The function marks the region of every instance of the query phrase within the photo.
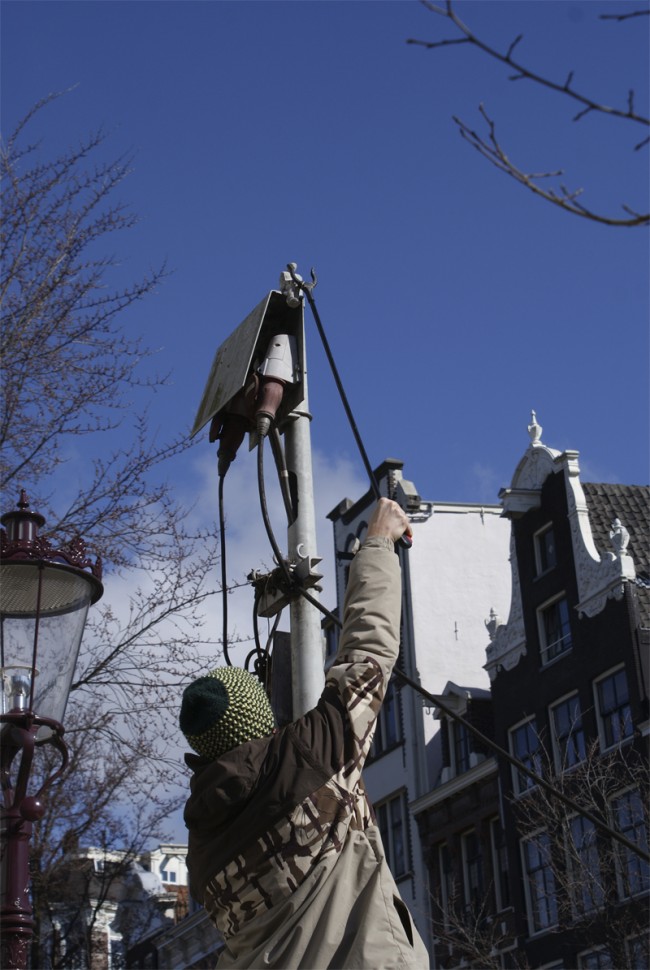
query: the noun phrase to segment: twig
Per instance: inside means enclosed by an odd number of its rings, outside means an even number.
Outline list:
[[[527,173],[518,168],[509,158],[497,139],[494,124],[481,103],[479,109],[488,127],[488,136],[487,141],[455,115],[453,119],[460,131],[461,136],[496,167],[539,196],[569,212],[605,225],[630,227],[642,225],[650,225],[650,214],[639,214],[626,205],[622,205],[623,210],[629,214],[630,218],[624,219],[599,215],[577,201],[582,189],[570,191],[564,185],[560,186],[561,195],[551,189],[545,189],[538,184],[539,180],[562,175],[562,171],[539,173]]]
[[[577,114],[573,120],[578,120],[591,110],[612,116],[618,117],[646,125],[650,125],[650,119],[635,113],[628,97],[628,104],[626,109],[612,107],[598,102],[572,88],[573,72],[572,70],[563,84],[557,82],[538,74],[512,58],[512,53],[524,35],[518,35],[508,48],[505,54],[500,52],[476,36],[470,29],[457,15],[450,0],[446,4],[444,8],[427,0],[421,0],[422,5],[430,11],[451,21],[456,28],[464,35],[460,38],[429,42],[411,38],[407,40],[408,44],[422,46],[429,50],[464,43],[469,43],[482,50],[490,56],[514,69],[516,73],[510,76],[510,80],[526,79],[568,96],[582,104],[585,109]],[[631,15],[611,15],[612,19],[625,19]],[[639,11],[638,14],[645,14],[649,11]],[[601,19],[606,19],[608,15],[601,15]]]
[[[603,14],[599,15],[599,19],[604,20],[612,20],[620,22],[639,16],[647,16],[650,14],[650,10],[640,10],[638,11],[632,11],[622,14]]]

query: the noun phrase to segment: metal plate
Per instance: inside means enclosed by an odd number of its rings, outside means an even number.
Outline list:
[[[279,333],[288,333],[296,337],[299,363],[298,382],[286,385],[284,397],[277,416],[278,421],[301,403],[304,398],[304,346],[303,303],[294,308],[288,307],[284,295],[274,289],[263,299],[217,350],[208,379],[190,435],[194,437],[212,418],[227,406],[230,401],[244,385],[251,368],[259,366],[271,338]]]

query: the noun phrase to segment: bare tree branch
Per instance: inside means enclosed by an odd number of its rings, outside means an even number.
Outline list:
[[[450,0],[444,8],[427,0],[421,0],[422,5],[427,9],[450,20],[464,36],[462,43],[469,43],[483,51],[496,60],[516,70],[516,74],[510,78],[514,80],[525,78],[555,91],[569,96],[591,110],[626,119],[646,126],[650,126],[650,119],[631,111],[628,104],[627,109],[618,108],[600,103],[575,90],[571,86],[573,71],[563,84],[541,75],[511,57],[512,53],[524,36],[519,34],[508,48],[505,54],[500,52],[475,35],[471,30],[457,15]],[[428,42],[415,39],[408,39],[407,43],[433,49],[443,46],[448,46],[449,41]],[[455,43],[461,42],[458,38]]]
[[[432,41],[409,39],[407,43],[420,46],[430,50],[461,44],[469,44],[515,71],[508,76],[511,81],[527,80],[570,98],[581,106],[572,119],[578,121],[593,113],[614,117],[646,127],[650,126],[650,120],[635,110],[634,90],[629,90],[625,107],[616,107],[604,104],[573,87],[574,71],[569,72],[564,82],[556,81],[533,70],[512,56],[524,37],[518,34],[503,53],[477,36],[458,16],[450,0],[443,5],[426,0],[421,0],[422,5],[431,12],[448,20],[463,36]],[[562,187],[559,192],[543,188],[538,183],[538,179],[546,179],[560,173],[533,174],[524,172],[508,159],[505,151],[496,139],[494,124],[481,104],[480,110],[488,125],[488,138],[483,138],[456,117],[454,119],[463,137],[487,160],[538,196],[568,212],[604,225],[619,227],[633,227],[650,224],[650,215],[639,213],[626,204],[621,209],[629,214],[629,218],[616,218],[601,213],[576,201],[582,190],[568,191]],[[626,20],[634,16],[647,15],[650,11],[637,11],[618,15],[600,15],[602,19]],[[638,151],[650,142],[650,135],[635,143],[634,150]]]
[[[150,371],[152,352],[122,324],[121,314],[156,290],[166,276],[164,266],[126,285],[109,245],[138,221],[117,195],[130,169],[130,158],[105,159],[105,135],[98,131],[56,158],[43,158],[40,144],[25,142],[30,129],[55,96],[38,103],[0,148],[4,222],[0,245],[0,349],[3,361],[0,480],[5,497],[23,486],[59,541],[82,535],[94,553],[100,553],[107,573],[105,598],[90,612],[65,720],[70,764],[48,799],[46,815],[34,829],[34,908],[42,925],[51,925],[53,900],[66,905],[68,945],[66,957],[42,953],[37,933],[33,966],[90,966],[94,920],[111,886],[74,861],[70,840],[121,851],[122,862],[129,865],[148,839],[161,837],[168,816],[184,798],[174,737],[180,690],[197,669],[198,645],[218,659],[221,644],[205,630],[205,607],[218,590],[216,527],[192,528],[190,510],[179,502],[172,485],[174,464],[190,447],[185,433],[161,436],[152,426],[151,397],[168,379]],[[48,751],[43,748],[35,762],[35,780],[48,774]],[[84,458],[68,470],[77,451]],[[56,490],[64,485],[65,505]]]
[[[638,10],[620,14],[600,14],[598,19],[605,20],[612,20],[620,22],[626,21],[626,20],[641,16],[646,16],[650,15],[650,10]]]
[[[539,184],[539,180],[558,177],[563,174],[562,170],[542,173],[527,173],[517,167],[508,156],[496,137],[495,125],[482,104],[478,107],[488,127],[487,140],[455,116],[453,120],[458,126],[461,136],[485,158],[498,169],[511,177],[537,195],[557,206],[576,215],[604,225],[631,227],[650,224],[650,214],[637,213],[628,206],[622,205],[623,210],[629,214],[629,218],[618,218],[606,216],[595,212],[578,202],[578,198],[582,193],[583,189],[569,190],[561,185],[559,193],[551,188],[544,188]]]

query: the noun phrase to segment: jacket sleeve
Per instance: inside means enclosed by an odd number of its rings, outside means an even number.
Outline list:
[[[344,758],[353,774],[359,774],[369,750],[377,718],[399,650],[401,602],[401,572],[392,540],[373,536],[366,541],[352,561],[344,604],[343,625],[338,653],[327,675],[326,690],[336,690],[346,721],[346,740]]]

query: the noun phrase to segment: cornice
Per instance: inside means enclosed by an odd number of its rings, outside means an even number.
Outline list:
[[[409,808],[414,816],[431,808],[491,775],[496,773],[498,769],[495,757],[491,757],[481,761],[478,765],[438,786],[425,795],[409,803]]]

